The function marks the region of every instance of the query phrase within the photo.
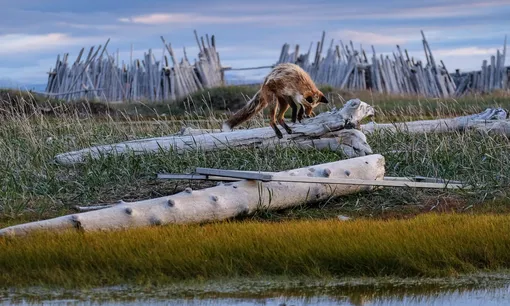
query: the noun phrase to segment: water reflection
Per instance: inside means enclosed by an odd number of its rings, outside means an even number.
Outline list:
[[[0,300],[2,305],[39,305],[43,304],[60,305],[226,305],[276,305],[280,306],[301,305],[467,305],[510,305],[510,276],[498,275],[497,277],[463,278],[433,281],[413,280],[394,280],[355,279],[323,283],[304,282],[248,281],[209,283],[198,285],[176,285],[161,287],[119,287],[99,288],[88,290],[54,290],[39,288],[19,290],[7,290],[2,293]]]

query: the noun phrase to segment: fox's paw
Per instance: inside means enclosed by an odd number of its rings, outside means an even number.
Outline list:
[[[275,130],[275,132],[276,136],[280,139],[284,138],[283,137],[282,133],[281,132],[277,127]]]

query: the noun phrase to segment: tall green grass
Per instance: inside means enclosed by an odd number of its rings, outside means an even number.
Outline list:
[[[168,226],[113,232],[85,233],[70,232],[38,234],[23,238],[12,239],[0,238],[0,266],[2,270],[0,281],[1,286],[55,285],[71,287],[126,284],[160,284],[176,281],[214,279],[229,277],[309,277],[321,279],[350,276],[449,276],[483,270],[494,270],[510,268],[510,235],[510,217],[506,215],[445,215],[429,214],[406,220],[379,221],[371,220],[359,220],[343,222],[338,220],[275,222],[235,222],[201,225]]]

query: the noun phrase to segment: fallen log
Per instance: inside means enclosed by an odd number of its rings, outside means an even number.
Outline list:
[[[211,151],[229,147],[262,147],[293,146],[322,149],[327,148],[343,150],[349,157],[362,156],[373,153],[362,132],[348,127],[357,126],[360,121],[369,116],[373,116],[375,112],[371,106],[358,99],[350,99],[340,110],[334,109],[303,120],[303,123],[289,124],[293,131],[291,135],[284,133],[283,139],[278,139],[270,127],[250,129],[241,129],[228,132],[204,133],[197,135],[175,135],[129,141],[116,144],[96,146],[76,151],[59,154],[55,157],[57,163],[67,165],[84,162],[88,158],[96,159],[106,155],[120,155],[129,153],[138,154],[145,154],[162,150],[173,150],[177,155],[189,150],[194,151],[198,149],[205,151]]]
[[[80,213],[8,227],[0,230],[0,236],[9,235],[23,235],[38,230],[50,230],[59,231],[69,229],[73,229],[85,231],[104,230],[115,230],[158,225],[192,223],[222,220],[252,214],[258,209],[277,210],[299,205],[321,201],[334,197],[365,191],[372,190],[374,186],[352,185],[332,185],[325,183],[306,183],[247,180],[241,180],[199,190],[193,190],[189,188],[177,194],[153,199],[133,202],[120,202],[112,207]],[[385,172],[385,158],[381,155],[375,154],[366,156],[343,160],[273,173],[272,177],[279,178],[319,177],[326,178],[346,178],[368,180],[383,180]]]
[[[387,123],[379,124],[373,122],[359,126],[361,130],[364,134],[370,134],[377,131],[382,132],[389,132],[404,131],[410,133],[437,133],[442,132],[465,131],[469,129],[475,129],[481,131],[496,133],[510,136],[510,121],[507,120],[509,114],[507,110],[500,108],[487,108],[486,110],[478,114],[450,118],[430,120],[425,120],[406,122]]]
[[[385,123],[379,124],[374,121],[366,124],[359,125],[359,130],[351,129],[342,130],[338,133],[360,133],[355,137],[360,138],[365,137],[365,134],[370,134],[376,131],[385,132],[390,132],[403,131],[411,133],[427,133],[442,132],[463,131],[471,129],[489,133],[510,136],[510,120],[508,120],[509,112],[502,108],[488,108],[481,113],[451,118],[446,118],[430,120],[423,120],[404,122]],[[195,129],[187,127],[180,130],[180,135],[200,135],[206,133],[214,133],[220,131],[215,129]],[[346,141],[351,138],[345,137]]]

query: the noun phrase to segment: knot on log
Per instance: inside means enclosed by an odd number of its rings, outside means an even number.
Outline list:
[[[169,207],[174,207],[175,205],[176,204],[174,199],[168,199],[167,204]]]
[[[72,215],[71,218],[72,223],[73,223],[75,228],[79,230],[83,229],[82,228],[81,221],[80,222],[80,217],[77,215]]]

